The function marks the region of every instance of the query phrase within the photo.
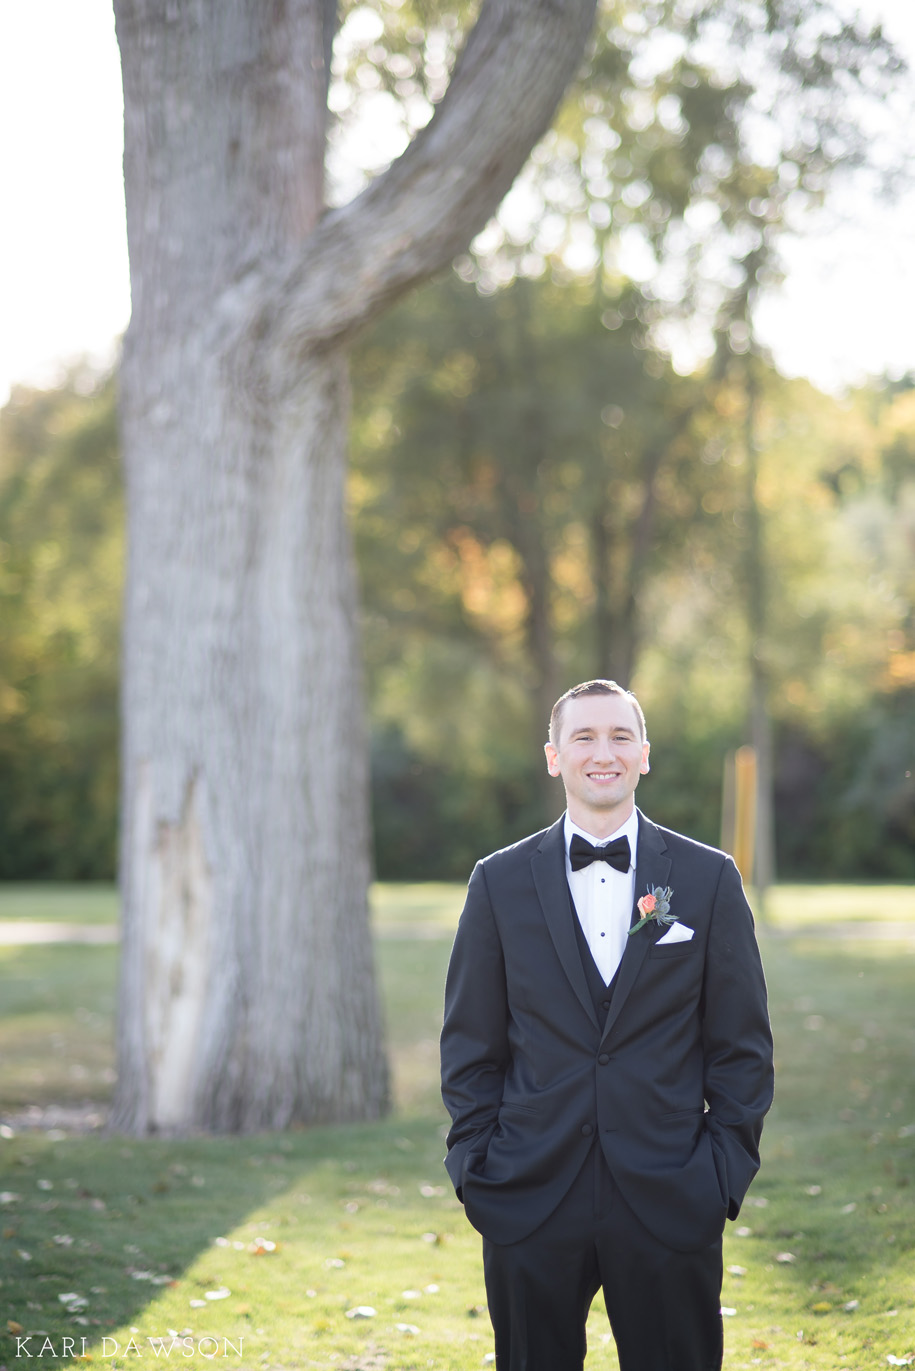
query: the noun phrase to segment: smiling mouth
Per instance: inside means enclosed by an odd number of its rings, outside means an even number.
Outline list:
[[[612,781],[619,778],[622,773],[616,772],[594,772],[588,773],[588,778],[594,781],[601,782]]]

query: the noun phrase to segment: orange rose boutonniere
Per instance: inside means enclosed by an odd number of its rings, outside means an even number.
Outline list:
[[[641,897],[637,903],[637,907],[641,917],[640,921],[629,930],[629,936],[637,932],[648,923],[653,921],[663,925],[675,922],[675,916],[670,913],[670,900],[673,893],[672,889],[657,886],[650,889],[647,894]]]

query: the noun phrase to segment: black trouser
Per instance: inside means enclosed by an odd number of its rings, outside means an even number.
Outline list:
[[[679,1253],[664,1246],[643,1227],[617,1190],[599,1148],[595,1146],[561,1206],[530,1236],[509,1246],[483,1241],[484,1268],[489,1309],[495,1333],[496,1371],[582,1371],[586,1348],[585,1325],[594,1296],[601,1287],[622,1371],[718,1371],[722,1362],[722,1325],[719,1306],[722,1277],[722,1239],[696,1253]]]

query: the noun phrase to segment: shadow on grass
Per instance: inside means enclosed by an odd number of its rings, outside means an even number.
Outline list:
[[[47,1367],[66,1365],[82,1347],[110,1366],[119,1366],[113,1330],[140,1325],[148,1304],[180,1283],[182,1305],[196,1337],[241,1338],[251,1333],[259,1311],[233,1301],[231,1308],[205,1298],[221,1288],[222,1249],[234,1247],[225,1234],[238,1233],[246,1218],[267,1207],[270,1216],[254,1225],[265,1230],[234,1243],[244,1273],[249,1259],[269,1254],[270,1244],[297,1232],[297,1222],[320,1229],[337,1224],[347,1195],[380,1173],[407,1188],[419,1173],[440,1177],[442,1149],[440,1119],[391,1119],[378,1124],[320,1128],[237,1138],[202,1138],[186,1141],[142,1140],[95,1136],[57,1140],[44,1134],[24,1134],[0,1142],[5,1203],[1,1249],[3,1305],[11,1325],[0,1337],[0,1365],[23,1365],[26,1351]],[[147,1338],[167,1334],[167,1328],[141,1328],[136,1339],[148,1361]],[[250,1268],[255,1284],[265,1276],[265,1263],[258,1260]],[[192,1312],[191,1298],[201,1301],[199,1316]],[[200,1260],[209,1250],[213,1263]]]
[[[106,1112],[114,1064],[113,1035],[117,953],[116,948],[52,945],[0,948],[0,1119],[13,1126],[14,1137],[0,1139],[0,1368],[26,1365],[26,1349],[44,1367],[63,1366],[82,1345],[107,1367],[120,1364],[102,1353],[101,1337],[142,1322],[146,1308],[171,1292],[190,1325],[207,1319],[206,1332],[244,1333],[260,1302],[253,1297],[250,1314],[239,1319],[217,1300],[194,1312],[189,1303],[220,1287],[217,1238],[225,1238],[276,1200],[275,1224],[293,1232],[296,1220],[322,1231],[338,1223],[352,1185],[378,1175],[445,1182],[435,1047],[448,942],[386,943],[379,950],[396,1076],[416,1118],[395,1117],[378,1124],[226,1138],[132,1140],[94,1133],[66,1135],[54,1128],[22,1129],[24,1105],[46,1110],[51,1124],[79,1113]],[[309,1191],[309,1207],[297,1212],[296,1194]],[[214,1252],[210,1282],[203,1255]],[[198,1272],[184,1291],[188,1269]],[[165,1327],[142,1332],[164,1335]]]

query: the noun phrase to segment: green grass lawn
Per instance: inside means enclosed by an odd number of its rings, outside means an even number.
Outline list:
[[[33,1365],[147,1366],[158,1360],[192,1361],[218,1350],[221,1366],[409,1371],[430,1366],[460,1371],[483,1367],[492,1344],[484,1298],[478,1237],[467,1226],[441,1165],[445,1119],[437,1093],[437,1042],[444,971],[462,892],[455,886],[379,886],[374,899],[379,965],[387,1011],[398,1110],[385,1123],[232,1139],[134,1140],[15,1128],[0,1143],[0,1369],[25,1368],[15,1343],[28,1332]],[[834,940],[817,932],[831,908],[854,920],[912,918],[910,894],[891,888],[801,887],[780,896],[763,942],[777,1046],[777,1100],[764,1135],[764,1166],[736,1225],[727,1225],[724,1296],[727,1367],[877,1369],[915,1353],[915,1015],[912,1011],[913,938]],[[10,1119],[27,1104],[103,1104],[111,1089],[116,948],[52,944],[0,947],[0,1118]],[[588,1369],[617,1366],[599,1300],[590,1322]],[[65,890],[61,902],[110,898],[110,892]],[[63,919],[46,886],[40,919]],[[0,917],[32,917],[11,912],[2,893]],[[83,1337],[90,1362],[76,1362]],[[347,1317],[362,1306],[375,1314]]]
[[[118,893],[113,884],[89,882],[78,884],[0,882],[0,920],[28,920],[92,924],[115,922],[118,917]]]
[[[900,885],[813,885],[781,884],[768,893],[765,919],[775,927],[796,927],[843,921],[902,921],[915,923],[915,887]],[[27,920],[95,924],[115,923],[118,917],[118,897],[114,885],[99,883],[68,885],[45,883],[0,883],[0,920]],[[454,929],[463,900],[464,886],[457,883],[378,883],[372,890],[373,920],[378,931],[395,935],[410,932],[422,937]]]

